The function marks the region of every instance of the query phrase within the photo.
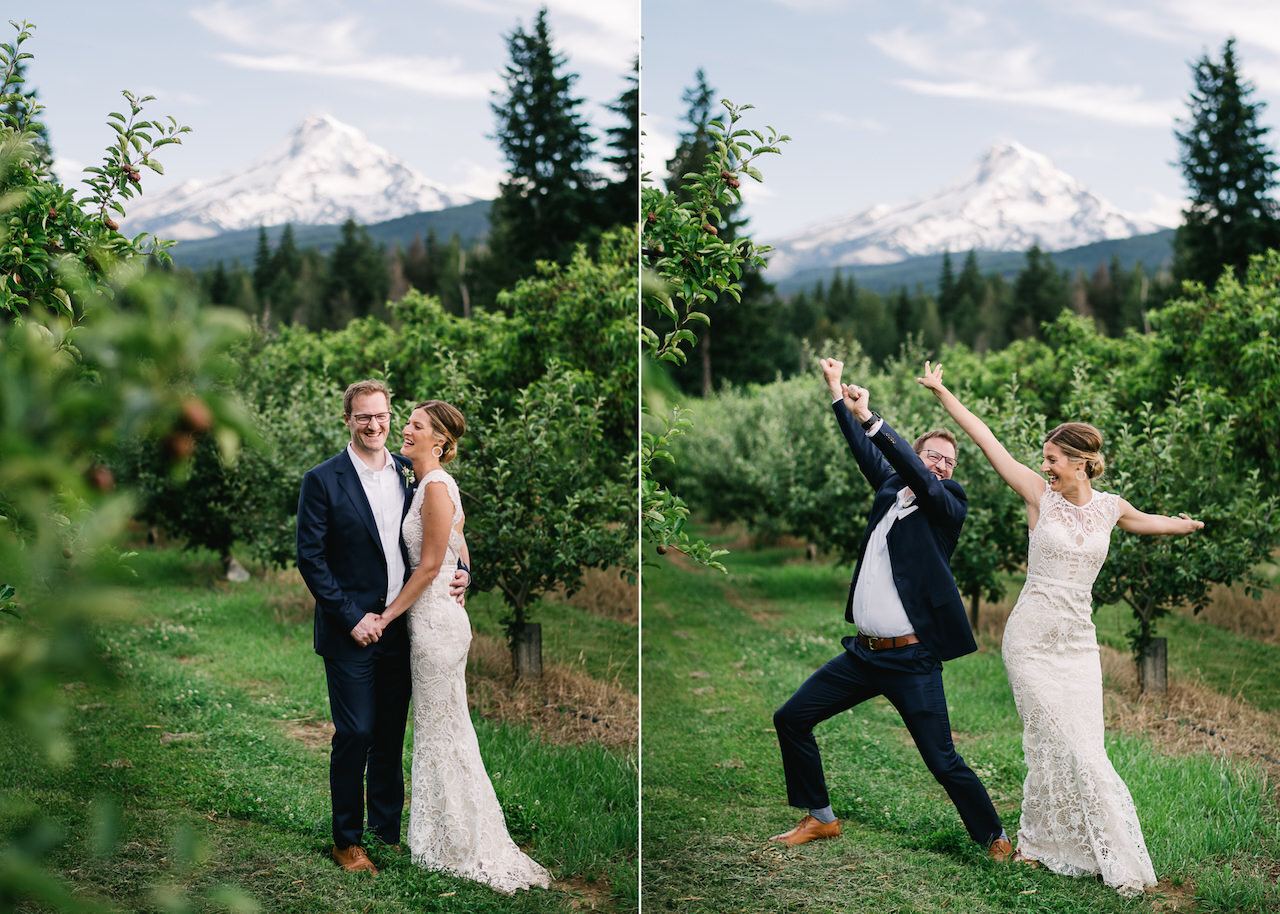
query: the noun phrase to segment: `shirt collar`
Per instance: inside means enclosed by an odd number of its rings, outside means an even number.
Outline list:
[[[374,478],[380,473],[385,472],[389,469],[394,469],[395,463],[389,451],[384,448],[386,459],[382,470],[375,470],[369,467],[365,463],[356,453],[352,444],[348,442],[346,449],[349,457],[357,472],[366,477]]]

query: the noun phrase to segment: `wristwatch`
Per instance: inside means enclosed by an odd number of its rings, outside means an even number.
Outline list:
[[[871,428],[875,425],[875,423],[881,420],[881,416],[873,410],[869,418],[861,423],[863,430],[869,432]]]

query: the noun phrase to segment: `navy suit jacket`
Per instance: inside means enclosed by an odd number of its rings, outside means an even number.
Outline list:
[[[898,518],[890,530],[887,539],[893,578],[902,604],[919,640],[943,662],[977,650],[961,597],[948,566],[967,513],[967,497],[961,485],[953,480],[938,480],[907,443],[885,421],[874,436],[868,436],[841,400],[832,404],[840,427],[861,470],[876,492],[846,602],[846,620],[852,622],[852,600],[870,533],[889,510],[903,486],[911,486],[919,509]]]
[[[297,565],[315,600],[314,643],[316,654],[333,659],[353,659],[369,655],[374,646],[361,647],[349,634],[366,613],[381,613],[387,602],[387,563],[367,496],[345,447],[342,452],[308,471],[302,480],[297,513]],[[379,642],[384,653],[408,648],[407,613],[390,622]],[[406,490],[402,518],[412,499],[403,471],[400,478]],[[399,469],[412,466],[406,457],[391,454]],[[409,572],[407,553],[402,538],[400,544],[407,579]]]

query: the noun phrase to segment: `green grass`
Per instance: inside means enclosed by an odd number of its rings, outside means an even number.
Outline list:
[[[642,897],[644,911],[720,912],[1105,912],[1162,910],[1155,895],[1126,900],[1093,878],[1075,880],[1017,866],[995,866],[971,840],[942,790],[928,773],[893,709],[883,699],[869,702],[817,728],[836,814],[844,821],[842,838],[789,849],[765,840],[795,823],[801,813],[787,806],[772,713],[806,677],[838,651],[849,568],[804,562],[798,550],[768,549],[734,551],[730,577],[664,563],[646,568],[643,598],[643,682]],[[1272,789],[1256,769],[1237,769],[1212,756],[1168,757],[1144,735],[1108,735],[1109,756],[1132,791],[1164,895],[1194,894],[1197,911],[1271,911],[1280,905],[1275,876],[1280,860],[1280,829]],[[944,676],[959,751],[983,779],[1010,834],[1017,828],[1024,774],[1020,726],[999,655],[986,649],[947,664]],[[1241,662],[1253,655],[1247,643],[1234,649]]]
[[[22,733],[0,730],[0,768],[6,779],[0,799],[0,843],[58,877],[74,898],[97,900],[113,910],[379,911],[569,912],[584,898],[618,911],[636,910],[637,768],[635,756],[594,746],[556,746],[541,741],[526,727],[475,719],[480,746],[514,838],[551,871],[559,888],[505,897],[477,884],[423,870],[382,848],[370,851],[383,871],[376,879],[342,873],[329,860],[328,744],[318,734],[328,715],[322,663],[312,650],[310,618],[301,619],[293,583],[281,576],[240,585],[220,584],[212,556],[159,550],[138,556],[135,590],[141,609],[130,623],[103,624],[95,634],[118,674],[116,683],[68,683],[75,757],[67,766],[51,766]],[[579,620],[577,655],[594,658],[586,666],[623,682],[635,671],[618,660],[635,630]],[[575,639],[557,627],[576,613],[568,607],[548,609],[555,653],[571,654]],[[0,883],[0,902],[23,894]],[[51,910],[31,902],[16,902],[18,911]]]

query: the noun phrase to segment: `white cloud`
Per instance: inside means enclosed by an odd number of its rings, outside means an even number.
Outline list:
[[[540,9],[545,5],[548,11],[548,22],[555,47],[569,57],[573,68],[587,62],[621,72],[638,52],[640,20],[639,14],[640,0],[446,0],[450,5],[480,14],[496,23],[505,23],[500,32],[506,36],[517,27],[528,30]]]
[[[1187,206],[1187,199],[1172,197],[1154,190],[1144,189],[1144,194],[1150,202],[1147,207],[1136,214],[1140,217],[1147,219],[1161,225],[1173,227],[1179,225],[1182,221],[1182,210]]]
[[[482,199],[493,199],[497,197],[501,183],[507,179],[507,173],[501,170],[487,169],[467,160],[460,160],[455,163],[464,176],[461,180],[450,184],[450,189]]]
[[[1178,112],[1177,100],[1157,101],[1143,99],[1139,89],[1114,86],[1061,83],[1024,88],[973,81],[940,82],[921,80],[903,79],[899,84],[920,94],[951,98],[989,101],[1064,113],[1125,125],[1167,128]]]
[[[458,57],[403,56],[380,53],[374,47],[374,36],[357,15],[332,16],[325,10],[287,0],[242,6],[231,0],[220,0],[212,5],[191,10],[192,17],[210,31],[243,50],[218,53],[216,58],[237,68],[305,74],[341,80],[367,82],[445,98],[485,98],[501,84],[496,73],[488,70],[469,71]]]
[[[665,175],[667,161],[674,157],[679,142],[677,132],[666,124],[666,119],[654,115],[643,114],[641,121],[640,151],[641,155],[641,172],[648,172],[660,181]]]
[[[1188,62],[1206,53],[1217,59],[1228,36],[1235,36],[1245,76],[1259,87],[1273,92],[1280,91],[1280,5],[1266,0],[1216,0],[1212,4],[1197,0],[1149,0],[1141,4],[1127,3],[1124,7],[1102,0],[1081,0],[1071,7],[1073,12],[1094,20],[1108,27],[1187,48]]]
[[[228,53],[217,56],[225,62],[239,68],[323,76],[353,82],[362,81],[444,98],[488,98],[490,91],[499,88],[501,84],[496,73],[464,73],[457,60],[434,60],[423,58],[385,57],[364,60],[337,61],[318,59],[309,55],[289,54],[255,56]]]
[[[999,41],[993,39],[982,15],[970,10],[957,12],[943,30],[926,34],[903,27],[869,35],[869,41],[887,56],[919,74],[894,80],[900,85],[919,94],[951,98],[989,101],[1076,115],[1096,120],[1144,126],[1166,127],[1179,106],[1176,100],[1147,98],[1142,87],[1096,83],[1083,83],[1055,78],[1048,72],[1052,56],[1038,43],[1026,40]]]

